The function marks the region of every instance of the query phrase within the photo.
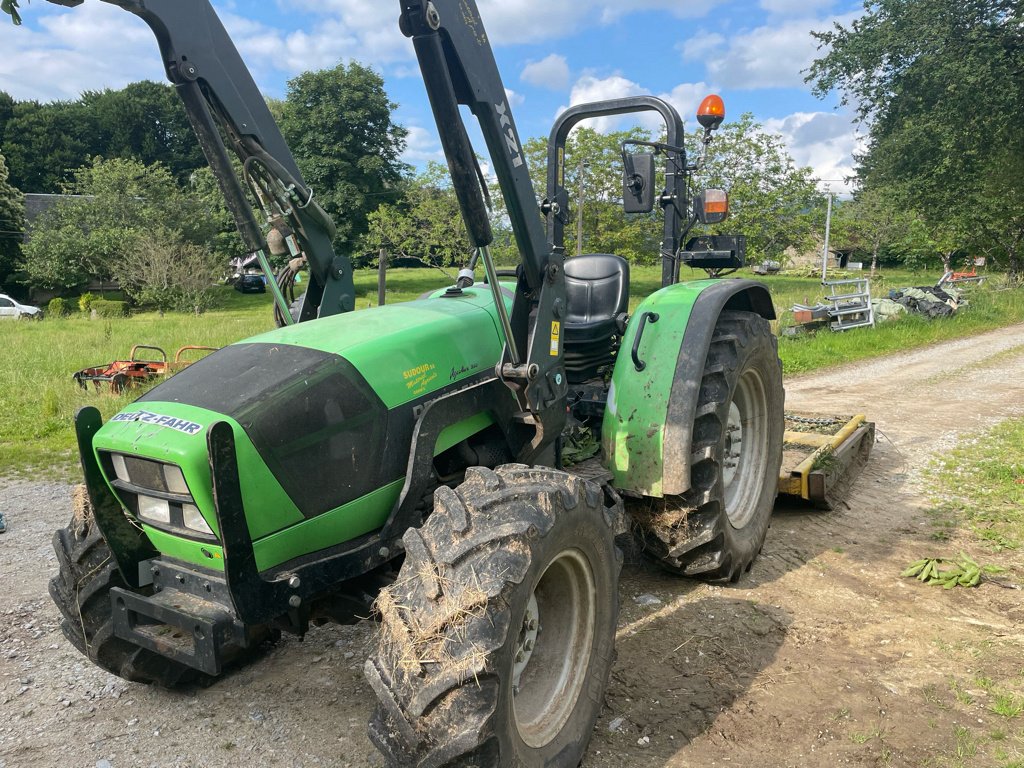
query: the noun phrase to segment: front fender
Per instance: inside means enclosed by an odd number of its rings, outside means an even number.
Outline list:
[[[650,295],[638,307],[625,333],[615,366],[602,427],[602,445],[605,465],[613,474],[617,489],[654,497],[684,493],[689,488],[691,435],[700,383],[714,328],[722,309],[753,311],[770,320],[776,317],[770,294],[764,284],[744,279],[716,280],[673,284]],[[631,354],[644,313],[657,313],[657,323],[646,322],[637,355],[646,366],[638,372]]]

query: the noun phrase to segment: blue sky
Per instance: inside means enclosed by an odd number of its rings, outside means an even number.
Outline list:
[[[839,21],[847,25],[861,9],[861,3],[835,0],[477,0],[523,137],[545,136],[560,109],[581,102],[650,92],[671,100],[689,123],[700,99],[711,91],[722,95],[731,116],[750,111],[766,128],[781,134],[798,163],[810,166],[835,192],[845,189],[838,180],[851,173],[858,138],[848,109],[837,109],[838,98],[814,99],[800,74],[815,56],[816,44],[809,33]],[[410,130],[406,160],[420,167],[429,159],[442,159],[411,45],[397,30],[398,3],[393,0],[217,0],[213,3],[265,94],[283,97],[288,79],[303,70],[333,66],[339,60],[356,59],[382,72],[391,99],[399,104],[396,119]],[[143,78],[163,80],[154,38],[141,21],[113,5],[95,0],[71,10],[34,0],[23,4],[24,27],[0,26],[0,88],[21,99],[75,98],[82,90],[115,87]],[[625,127],[604,122],[598,128]]]

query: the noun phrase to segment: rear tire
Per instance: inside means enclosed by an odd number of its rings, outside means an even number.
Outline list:
[[[618,613],[617,582],[622,558],[614,544],[613,517],[598,486],[556,470],[508,464],[494,471],[473,467],[457,490],[441,487],[435,494],[434,510],[422,528],[405,533],[406,559],[397,582],[377,599],[381,625],[377,649],[365,663],[366,676],[380,700],[369,725],[369,736],[391,766],[576,766],[580,761],[601,708],[614,654],[614,637]]]
[[[645,550],[672,572],[709,580],[738,581],[760,553],[770,522],[781,464],[784,423],[784,392],[776,339],[767,321],[755,313],[725,310],[718,319],[704,367],[692,433],[690,468],[690,489],[680,497],[651,500],[633,515]]]
[[[66,638],[82,653],[97,665],[111,673],[129,681],[171,688],[202,680],[208,676],[114,636],[110,592],[113,587],[128,588],[113,561],[111,552],[91,517],[81,518],[76,516],[68,527],[55,532],[53,542],[59,565],[58,573],[49,581],[49,593],[62,614],[61,628]]]

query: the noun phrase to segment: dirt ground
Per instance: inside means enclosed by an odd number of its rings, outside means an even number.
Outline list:
[[[843,508],[829,513],[778,508],[762,556],[742,584],[721,588],[675,579],[642,565],[627,566],[622,576],[618,655],[607,697],[584,767],[651,766],[1004,766],[1024,757],[1024,716],[1009,719],[991,711],[987,680],[1004,690],[1024,691],[1024,592],[986,583],[978,590],[942,590],[897,577],[903,566],[922,556],[981,550],[961,531],[949,542],[934,541],[927,510],[929,493],[922,471],[931,459],[968,435],[1024,410],[1024,325],[924,350],[787,381],[787,406],[801,411],[864,412],[878,424],[879,438],[870,461]],[[314,630],[302,641],[287,637],[260,660],[208,688],[175,693],[129,684],[96,669],[63,639],[45,585],[56,564],[49,537],[70,516],[68,486],[0,482],[0,497],[10,530],[0,537],[0,768],[44,767],[223,766],[247,762],[262,766],[380,766],[364,731],[374,697],[360,670],[375,628],[370,624]],[[999,562],[1016,566],[1007,579],[1018,584],[1024,575],[1019,556],[1000,553]]]

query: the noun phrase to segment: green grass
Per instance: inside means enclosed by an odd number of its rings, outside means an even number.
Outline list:
[[[134,343],[156,344],[171,353],[184,344],[222,346],[273,327],[270,295],[246,295],[220,288],[219,305],[203,317],[142,312],[124,320],[89,320],[79,315],[64,319],[49,318],[40,323],[0,322],[0,476],[20,474],[56,477],[73,476],[76,459],[72,422],[74,411],[84,405],[96,405],[106,419],[139,394],[138,390],[122,396],[80,391],[71,380],[72,373],[84,367],[125,358]],[[801,372],[926,344],[1024,320],[1024,291],[995,292],[982,288],[975,290],[970,310],[951,320],[930,322],[913,318],[900,319],[891,327],[855,330],[842,334],[822,333],[815,337],[780,340],[780,355],[787,373]],[[388,271],[386,303],[404,302],[452,283],[449,277],[435,269],[397,269]],[[823,294],[818,278],[777,275],[763,278],[780,312],[796,303],[814,302]],[[634,266],[631,271],[631,312],[646,295],[660,287],[660,267]],[[874,279],[875,295],[893,288],[934,283],[937,275],[892,271]],[[355,277],[357,310],[377,305],[377,271],[358,270]],[[701,279],[705,275],[686,271],[684,280]]]
[[[948,529],[952,525],[964,525],[993,552],[1020,550],[1024,542],[1024,455],[1020,449],[1024,444],[1024,419],[1011,419],[955,449],[936,463],[931,472],[936,484],[936,504],[932,512],[933,518]]]

